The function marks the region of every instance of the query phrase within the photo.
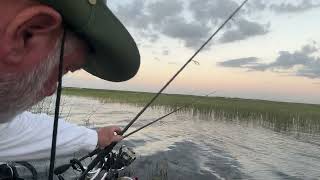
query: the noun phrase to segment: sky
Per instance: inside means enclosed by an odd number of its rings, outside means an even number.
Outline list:
[[[215,91],[214,96],[233,97],[243,98],[320,104],[320,23],[318,19],[320,15],[320,0],[250,0],[245,6],[208,45],[168,88],[165,92],[169,93],[202,95]],[[64,86],[135,91],[157,92],[170,78],[193,54],[218,27],[242,2],[238,0],[138,0],[107,0],[108,6],[127,28],[134,38],[138,46],[141,56],[141,66],[137,75],[132,79],[126,82],[118,83],[107,82],[92,76],[82,70],[64,77]]]

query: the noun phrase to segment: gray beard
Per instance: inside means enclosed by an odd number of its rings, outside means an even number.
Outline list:
[[[61,40],[58,40],[54,49],[42,63],[37,66],[31,71],[22,73],[0,74],[0,123],[4,123],[9,121],[13,119],[17,115],[28,109],[35,104],[40,101],[44,98],[42,94],[43,87],[45,83],[49,78],[52,71],[57,66],[59,62],[60,52],[60,48]]]

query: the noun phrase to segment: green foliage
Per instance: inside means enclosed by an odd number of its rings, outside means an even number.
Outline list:
[[[259,100],[240,99],[236,98],[212,97],[206,97],[186,95],[162,94],[153,104],[153,106],[161,106],[170,111],[177,107],[186,106],[185,111],[192,112],[194,116],[200,114],[217,120],[236,121],[258,123],[258,124],[272,129],[276,131],[290,131],[288,130],[311,133],[320,133],[320,105],[278,102]],[[85,97],[96,98],[103,102],[108,102],[127,103],[139,106],[143,106],[152,99],[155,94],[152,93],[140,92],[120,91],[106,90],[82,89],[76,88],[64,88],[63,93],[66,95],[81,96]]]

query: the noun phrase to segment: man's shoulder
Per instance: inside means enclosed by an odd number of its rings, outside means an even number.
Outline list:
[[[38,126],[38,127],[51,125],[53,122],[53,117],[50,116],[46,114],[37,114],[27,111],[24,112],[18,115],[10,122],[9,121],[9,126],[18,126],[22,127],[27,126]]]
[[[26,117],[33,116],[34,114],[28,111],[25,111],[23,112],[18,115],[17,115],[15,119],[25,118]]]
[[[24,112],[18,115],[15,119],[19,120],[36,119],[40,119],[38,120],[45,119],[52,119],[54,118],[46,114],[42,113],[40,113],[38,114],[27,111]]]
[[[32,129],[36,127],[39,128],[45,127],[50,125],[51,121],[49,120],[49,116],[42,114],[36,114],[26,111],[24,112],[19,114],[12,120],[4,124],[2,124],[0,125],[0,129],[1,133],[0,136],[6,134],[12,134],[18,132],[28,132],[32,130]]]

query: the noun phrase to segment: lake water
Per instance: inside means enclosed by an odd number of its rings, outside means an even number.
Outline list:
[[[138,156],[137,160],[131,166],[131,171],[141,179],[201,179],[206,180],[225,179],[320,179],[320,136],[315,134],[307,134],[295,132],[290,132],[280,133],[248,123],[236,123],[223,120],[215,119],[200,115],[194,116],[190,113],[179,113],[173,115],[154,125],[134,135],[123,142],[127,146],[132,147]],[[62,100],[62,115],[70,122],[79,124],[99,127],[109,125],[116,125],[125,126],[142,108],[126,104],[108,103],[103,103],[98,100],[76,97],[68,97],[64,96]],[[168,113],[162,108],[153,108],[148,110],[134,125],[131,130],[141,126],[154,119]],[[53,110],[53,103],[50,106],[46,105],[49,109]]]

